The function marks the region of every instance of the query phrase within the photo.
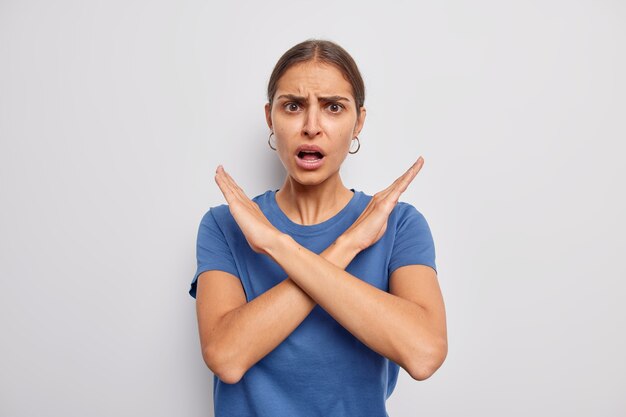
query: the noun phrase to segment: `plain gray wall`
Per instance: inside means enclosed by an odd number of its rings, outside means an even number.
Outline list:
[[[350,2],[66,1],[1,1],[0,6],[0,416],[212,416],[212,375],[201,358],[194,301],[187,293],[195,268],[195,241],[199,221],[208,208],[224,201],[212,177],[221,162],[252,197],[282,183],[284,171],[269,147],[263,109],[267,79],[278,57],[291,46],[310,37],[328,38],[347,48],[359,65],[365,78],[367,117],[358,154],[349,156],[342,170],[345,184],[372,194],[386,186],[422,154],[425,166],[403,197],[427,217],[435,240],[439,278],[447,309],[450,354],[436,374],[420,383],[403,371],[388,406],[390,416],[624,416],[626,363],[625,254],[626,5],[618,1],[462,1],[372,3]]]

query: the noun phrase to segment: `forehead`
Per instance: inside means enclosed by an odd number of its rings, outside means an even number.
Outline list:
[[[352,96],[352,86],[346,79],[338,68],[328,64],[307,62],[298,64],[291,67],[282,75],[277,84],[277,94],[290,93],[303,95],[312,93],[323,95],[330,95],[339,94]]]

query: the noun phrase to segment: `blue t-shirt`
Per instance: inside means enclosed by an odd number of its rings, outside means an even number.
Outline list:
[[[399,366],[371,349],[351,334],[317,304],[309,315],[282,343],[248,370],[237,384],[226,384],[214,375],[214,404],[216,417],[245,416],[274,417],[312,416],[337,417],[371,416],[386,417],[385,401],[393,392],[398,378]],[[240,278],[248,303],[288,277],[281,267],[269,257],[252,251],[226,204],[211,208],[203,217],[199,227],[197,242],[197,270],[188,293],[195,298],[197,277],[204,271],[218,269]],[[389,292],[389,277],[396,268],[412,264],[428,265],[436,271],[434,243],[429,227],[423,215],[408,203],[399,202],[389,216],[386,232],[378,242],[358,254],[346,268],[347,272],[384,291]],[[333,217],[317,225],[300,225],[290,220],[277,205],[274,191],[270,190],[253,198],[270,222],[279,230],[290,235],[301,245],[318,254],[322,252],[346,230],[361,214],[372,197],[357,190],[347,205]]]

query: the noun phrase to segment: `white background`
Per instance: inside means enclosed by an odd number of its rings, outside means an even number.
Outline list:
[[[427,381],[413,381],[403,369],[396,390],[388,402],[389,416],[624,416],[626,367],[625,246],[626,4],[619,1],[398,1],[383,7],[381,3],[309,1],[216,2],[200,1],[0,1],[0,416],[212,416],[212,375],[201,358],[194,302],[187,292],[195,270],[195,240],[199,221],[209,207],[224,202],[212,175],[221,162],[252,197],[282,184],[285,171],[269,147],[263,110],[267,82],[275,61],[292,45],[311,37],[333,40],[351,52],[365,77],[367,117],[358,154],[349,156],[341,170],[346,185],[372,194],[386,186],[422,154],[425,165],[403,197],[427,217],[436,243],[438,273],[448,316],[449,354],[443,366]]]

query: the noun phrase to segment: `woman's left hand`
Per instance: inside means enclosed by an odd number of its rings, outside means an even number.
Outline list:
[[[400,196],[407,188],[421,169],[424,163],[424,159],[420,156],[416,162],[401,176],[394,181],[390,186],[374,195],[362,213],[356,220],[342,235],[344,242],[349,242],[349,246],[354,247],[359,251],[363,250],[377,242],[385,233],[387,226],[388,217],[398,202]]]
[[[267,250],[277,239],[282,233],[272,225],[262,212],[257,204],[248,198],[244,192],[227,172],[219,165],[216,171],[215,180],[226,200],[229,206],[230,211],[252,249],[258,253],[267,254]]]

